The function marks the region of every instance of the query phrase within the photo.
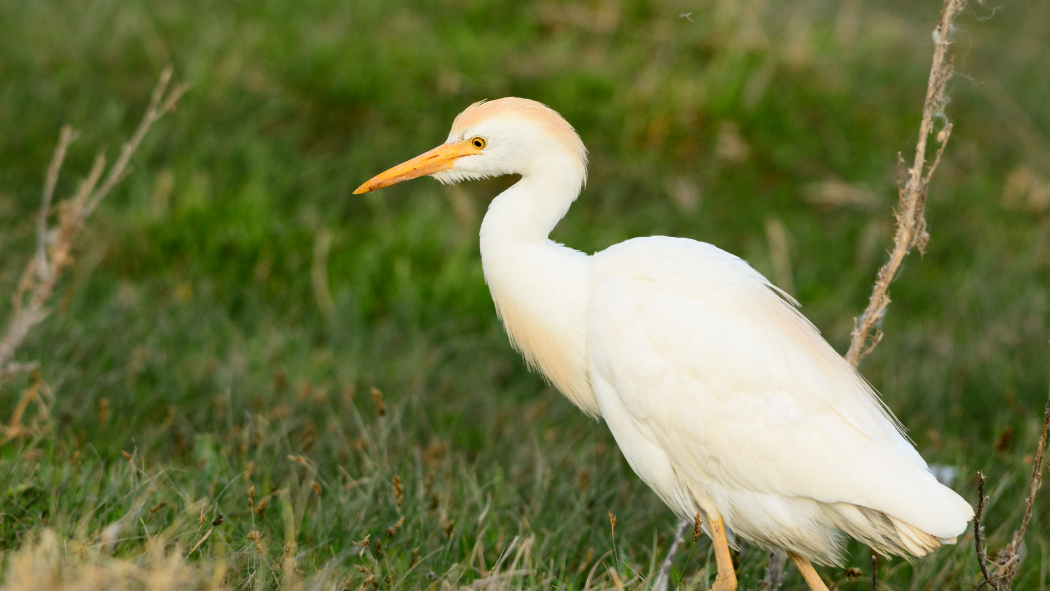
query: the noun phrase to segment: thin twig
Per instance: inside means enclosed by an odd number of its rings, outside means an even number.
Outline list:
[[[978,589],[986,583],[994,591],[998,591],[998,586],[993,580],[992,576],[987,567],[987,557],[986,550],[983,538],[983,527],[982,523],[983,511],[988,499],[985,495],[985,478],[982,472],[978,472],[978,502],[974,520],[975,548],[978,561],[984,580],[977,588]]]
[[[1011,542],[999,553],[994,560],[996,567],[993,575],[996,585],[993,589],[999,590],[1010,589],[1021,559],[1021,552],[1025,534],[1031,518],[1036,494],[1041,482],[1044,452],[1046,445],[1048,430],[1050,426],[1050,395],[1048,399],[1044,414],[1044,420],[1035,458],[1025,509],[1021,524],[1013,534]]]
[[[1050,429],[1050,396],[1049,394],[1044,413],[1044,420],[1035,458],[1031,480],[1029,494],[1026,500],[1026,508],[1021,525],[1014,535],[1011,545],[1011,550],[1015,553],[1020,550],[1020,545],[1029,524],[1032,513],[1036,493],[1040,485],[1042,476],[1042,466],[1048,433]]]
[[[28,262],[21,276],[12,299],[11,315],[0,343],[0,378],[11,374],[18,366],[10,362],[13,355],[31,329],[48,317],[46,305],[62,272],[72,261],[71,253],[76,239],[88,217],[110,190],[126,176],[129,162],[146,134],[156,120],[173,109],[188,87],[182,84],[167,92],[172,73],[170,66],[162,74],[145,113],[132,137],[125,143],[117,160],[103,179],[107,162],[101,153],[96,156],[90,172],[71,197],[58,204],[58,219],[53,240],[48,244],[48,219],[52,210],[52,202],[57,180],[68,147],[77,135],[68,125],[62,131],[46,175],[40,212],[37,219],[37,240],[35,254]]]
[[[1041,483],[1044,454],[1050,429],[1050,395],[1047,402],[1044,412],[1044,420],[1034,459],[1032,473],[1022,521],[1018,529],[1014,532],[1010,543],[997,554],[994,560],[995,570],[990,572],[987,565],[988,561],[981,522],[984,507],[988,500],[984,493],[985,480],[982,474],[978,473],[978,505],[974,521],[976,555],[983,579],[976,589],[988,585],[992,591],[1010,590],[1021,560],[1021,554],[1024,537],[1030,522],[1034,506],[1036,493]]]
[[[675,536],[667,555],[662,563],[658,574],[652,586],[653,591],[667,591],[670,583],[670,571],[673,565],[675,555],[679,547],[684,540],[685,534],[693,524],[692,520],[682,519],[676,530]]]
[[[55,284],[63,269],[71,260],[69,253],[72,243],[82,224],[82,218],[74,214],[80,205],[97,183],[104,168],[105,160],[99,154],[87,179],[82,182],[76,194],[65,203],[61,211],[57,235],[51,247],[50,268],[44,280],[40,281],[35,272],[36,259],[31,259],[27,265],[17,290],[13,316],[4,338],[0,343],[0,374],[9,373],[5,370],[11,357],[31,328],[45,319],[48,313],[44,306],[53,292]],[[28,303],[23,304],[27,295]]]
[[[191,556],[195,551],[203,545],[205,541],[207,541],[214,531],[214,526],[207,531],[207,532],[193,547],[186,555],[187,558]]]
[[[878,591],[877,567],[878,565],[877,557],[874,553],[871,554],[872,574],[872,591]]]
[[[165,92],[172,76],[172,67],[168,66],[162,73],[157,85],[153,90],[150,102],[144,115],[132,137],[125,143],[118,158],[111,169],[104,182],[88,201],[85,208],[85,216],[90,215],[95,208],[114,186],[124,178],[131,158],[151,126],[163,115],[173,110],[178,101],[189,88],[188,84],[179,84],[165,97]]]
[[[36,268],[38,280],[42,281],[46,280],[49,270],[46,256],[47,234],[47,220],[50,214],[53,197],[59,174],[65,158],[68,146],[80,135],[69,125],[65,125],[62,129],[51,161],[47,170],[41,205],[37,222],[36,261]]]
[[[954,19],[964,6],[966,0],[945,0],[938,25],[934,33],[935,47],[923,110],[915,156],[911,167],[900,176],[898,184],[899,201],[896,213],[897,229],[890,257],[879,271],[868,305],[862,314],[855,319],[850,347],[845,357],[854,366],[876,347],[882,336],[881,325],[890,301],[888,290],[905,258],[914,247],[922,253],[929,238],[924,217],[926,197],[930,180],[938,165],[951,132],[951,124],[946,125],[934,138],[938,145],[936,154],[930,166],[926,166],[927,143],[937,121],[944,120],[945,88],[953,70],[953,60],[946,59]],[[898,154],[899,162],[904,162]]]
[[[763,579],[758,586],[758,591],[774,591],[780,588],[785,578],[788,555],[784,550],[779,550],[770,553],[769,562],[765,575]]]

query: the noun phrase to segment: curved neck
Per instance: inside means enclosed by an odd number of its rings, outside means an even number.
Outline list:
[[[551,231],[564,216],[582,188],[584,177],[580,169],[563,158],[552,157],[539,160],[524,173],[519,181],[499,195],[492,201],[481,225],[481,243],[482,251],[504,244],[534,244],[546,241]]]

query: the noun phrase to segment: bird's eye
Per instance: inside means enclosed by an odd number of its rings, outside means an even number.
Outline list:
[[[479,150],[485,148],[486,144],[486,140],[481,137],[475,137],[470,140],[471,145]]]

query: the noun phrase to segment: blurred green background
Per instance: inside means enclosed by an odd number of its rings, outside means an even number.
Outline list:
[[[91,540],[110,523],[125,523],[111,553],[136,561],[148,532],[171,527],[185,554],[208,526],[183,518],[195,509],[226,518],[191,559],[203,565],[224,561],[233,588],[262,588],[285,582],[283,545],[293,538],[302,577],[330,576],[350,584],[409,588],[483,580],[509,544],[520,565],[506,585],[583,587],[596,563],[593,585],[610,585],[608,566],[637,588],[666,552],[674,518],[628,469],[603,425],[592,422],[526,369],[501,332],[482,276],[476,234],[487,203],[510,179],[446,187],[427,179],[359,197],[350,194],[365,179],[443,141],[454,115],[475,100],[515,95],[546,102],[574,124],[591,152],[590,182],[552,238],[589,253],[634,236],[661,234],[703,239],[742,257],[798,298],[806,314],[841,352],[892,239],[897,151],[913,155],[940,3],[848,0],[608,0],[524,3],[489,0],[256,0],[252,1],[0,0],[0,292],[10,292],[30,252],[43,175],[62,124],[79,128],[58,193],[69,194],[100,146],[112,156],[137,122],[159,73],[168,63],[193,88],[147,139],[128,177],[95,215],[80,240],[78,261],[55,297],[54,314],[30,336],[18,359],[37,360],[52,397],[48,432],[0,446],[0,550],[8,554],[45,527]],[[894,287],[882,345],[861,366],[930,462],[960,467],[955,487],[972,500],[977,469],[991,479],[990,535],[1001,547],[1018,519],[1046,394],[1050,267],[1049,3],[973,3],[957,22],[948,116],[956,126],[928,199],[930,243],[924,256],[912,255]],[[970,536],[926,560],[882,562],[880,574],[898,588],[966,587],[977,580]],[[1050,568],[1050,496],[1041,493],[1018,588],[1045,589]],[[677,560],[674,582],[706,588],[708,547],[704,539]],[[6,421],[31,375],[0,384],[0,420]],[[753,586],[766,554],[751,548],[740,555],[742,583]],[[852,563],[868,570],[867,551],[854,544]],[[851,585],[843,569],[824,569],[825,579]],[[606,514],[618,515],[614,536]]]

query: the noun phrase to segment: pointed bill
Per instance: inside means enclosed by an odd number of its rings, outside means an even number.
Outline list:
[[[451,168],[456,160],[464,156],[479,154],[480,150],[471,145],[469,141],[464,140],[456,142],[443,144],[429,151],[390,169],[370,179],[355,190],[353,194],[362,194],[422,176],[437,173]]]

